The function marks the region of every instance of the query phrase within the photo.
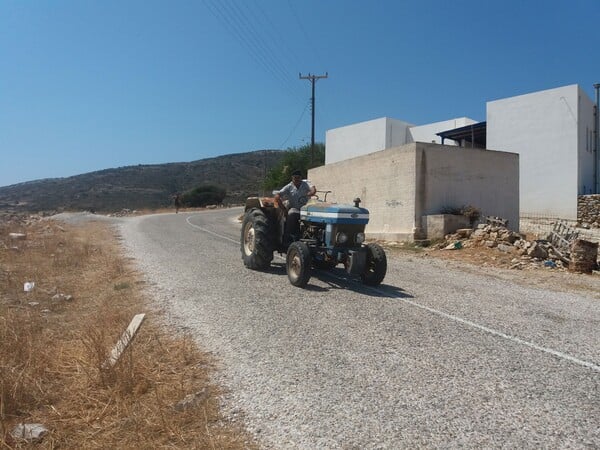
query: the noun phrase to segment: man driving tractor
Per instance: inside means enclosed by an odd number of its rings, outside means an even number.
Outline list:
[[[310,184],[306,181],[302,180],[302,175],[301,171],[297,170],[292,173],[292,181],[275,194],[275,201],[278,207],[286,214],[286,218],[284,240],[286,245],[299,238],[300,228],[300,208],[307,204],[310,197],[316,194],[316,190],[315,186]],[[288,208],[285,207],[283,200],[288,200]]]

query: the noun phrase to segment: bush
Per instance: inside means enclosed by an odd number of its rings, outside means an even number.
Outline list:
[[[291,174],[294,170],[298,170],[302,171],[304,175],[307,175],[308,169],[323,165],[325,160],[325,145],[322,143],[315,143],[314,156],[313,162],[311,166],[311,146],[308,144],[298,148],[291,148],[287,150],[281,162],[268,172],[263,184],[263,188],[268,191],[275,189],[280,189],[291,181]]]
[[[460,207],[446,207],[442,208],[441,213],[444,214],[462,215],[468,218],[471,226],[475,224],[475,222],[479,219],[481,215],[481,210],[471,205],[464,205]]]
[[[475,225],[473,224],[479,219],[481,215],[481,211],[477,208],[471,205],[466,205],[468,206],[463,206],[461,209],[461,214],[468,218],[471,225]]]
[[[189,207],[202,207],[215,204],[221,204],[226,195],[226,190],[220,187],[213,185],[203,185],[186,192],[182,196],[182,205]]]

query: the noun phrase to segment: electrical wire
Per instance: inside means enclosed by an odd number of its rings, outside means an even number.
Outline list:
[[[234,1],[228,2],[224,0],[203,0],[209,10],[233,37],[244,47],[252,58],[276,79],[278,80],[287,93],[294,98],[298,98],[300,94],[299,88],[295,84],[291,82],[291,76],[287,72],[277,56],[269,45],[256,29],[246,15]]]
[[[285,145],[291,137],[296,130],[298,126],[303,118],[307,110],[311,104],[310,99],[306,104],[298,120],[293,128],[285,140],[280,144],[279,148],[284,148]]]
[[[265,10],[254,0],[254,9],[246,1],[238,3],[234,0],[204,0],[205,5],[212,15],[219,21],[229,34],[237,40],[255,62],[276,79],[287,94],[296,100],[300,98],[305,99],[306,95],[302,93],[300,85],[295,82],[295,71],[294,76],[285,68],[292,65],[298,56],[287,46],[285,38],[276,36],[276,29]],[[309,99],[299,118],[289,134],[280,146],[281,149],[290,139],[297,129],[311,103]],[[307,43],[311,42],[291,3],[287,1],[300,30],[303,34]],[[318,55],[317,51],[312,53]]]
[[[318,47],[313,44],[312,40],[306,31],[301,21],[300,20],[296,11],[292,4],[291,0],[288,0],[288,5],[297,23],[300,30],[303,34],[306,42],[311,48],[312,53],[317,56],[318,61],[323,65],[323,59],[320,54]]]

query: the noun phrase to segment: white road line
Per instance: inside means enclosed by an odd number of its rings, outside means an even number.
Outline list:
[[[235,240],[230,238],[211,231],[207,229],[194,224],[190,222],[190,220],[191,216],[186,219],[187,224],[191,226],[207,233],[223,239],[234,243],[239,244],[239,240]]]
[[[435,309],[400,296],[391,295],[380,289],[363,285],[365,289],[371,290],[387,297],[396,299],[415,307],[445,318],[510,341],[554,356],[570,362],[590,369],[600,373],[600,366],[591,362],[580,359],[551,348],[541,346],[532,342],[527,341],[515,336],[510,335],[476,323],[464,318]],[[190,216],[186,221],[189,225],[210,234],[231,242],[238,244],[239,242],[228,237],[218,234],[189,222]],[[349,281],[346,279],[326,272],[322,272],[338,280]],[[285,258],[276,255],[274,256],[285,261]]]
[[[593,370],[600,373],[600,366],[594,363],[580,359],[551,348],[541,346],[532,342],[527,341],[518,337],[501,332],[483,325],[478,324],[467,319],[432,308],[418,303],[404,297],[391,295],[380,289],[368,286],[362,286],[365,288],[371,290],[388,297],[400,300],[415,307],[445,318],[493,335],[554,356]],[[335,278],[342,280],[343,278],[335,276]]]

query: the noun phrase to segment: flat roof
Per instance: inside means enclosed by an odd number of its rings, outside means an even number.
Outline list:
[[[437,133],[436,134],[441,137],[443,145],[445,139],[449,139],[460,142],[464,141],[469,142],[479,147],[486,148],[487,122],[484,121],[458,128]]]

